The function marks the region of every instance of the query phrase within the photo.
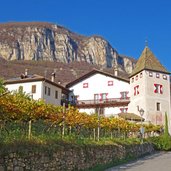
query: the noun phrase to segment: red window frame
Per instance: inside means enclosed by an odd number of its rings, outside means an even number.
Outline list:
[[[139,85],[138,85],[134,87],[134,96],[138,95],[139,93]]]
[[[113,86],[113,81],[111,80],[109,81],[108,82],[108,86]]]
[[[88,88],[88,83],[83,83],[83,88]]]

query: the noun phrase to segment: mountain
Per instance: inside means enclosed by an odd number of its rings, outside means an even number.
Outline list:
[[[117,51],[110,44],[110,43],[103,38],[99,36],[94,35],[89,37],[77,34],[61,26],[49,23],[43,22],[16,22],[14,23],[10,23],[0,24],[0,57],[1,57],[7,60],[25,60],[46,61],[50,61],[66,63],[70,63],[74,61],[80,62],[83,61],[93,64],[101,66],[104,68],[111,68],[114,64],[118,66],[118,69],[122,71],[127,73],[131,73],[136,61],[132,58],[123,55],[119,55]]]

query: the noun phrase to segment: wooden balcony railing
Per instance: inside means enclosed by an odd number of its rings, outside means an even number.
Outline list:
[[[76,107],[81,108],[88,108],[103,107],[112,107],[127,106],[129,104],[130,100],[130,98],[109,98],[111,99],[97,100],[78,100],[76,103]]]

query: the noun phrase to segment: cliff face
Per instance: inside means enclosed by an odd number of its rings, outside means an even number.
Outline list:
[[[135,61],[127,57],[119,56],[117,51],[104,39],[102,37],[96,36],[87,37],[73,33],[65,28],[60,26],[48,23],[41,23],[37,22],[35,23],[31,22],[29,23],[14,23],[0,24],[0,56],[7,60],[42,60],[57,61],[61,62],[68,63],[72,61],[86,61],[89,63],[101,65],[105,67],[112,67],[114,63],[118,65],[120,69],[129,73],[132,71],[132,67],[135,65]]]

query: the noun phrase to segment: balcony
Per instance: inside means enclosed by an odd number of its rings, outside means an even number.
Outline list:
[[[78,108],[91,108],[104,107],[102,108],[107,107],[114,107],[127,106],[129,104],[130,100],[130,98],[110,98],[112,99],[96,100],[78,100],[75,106]]]

